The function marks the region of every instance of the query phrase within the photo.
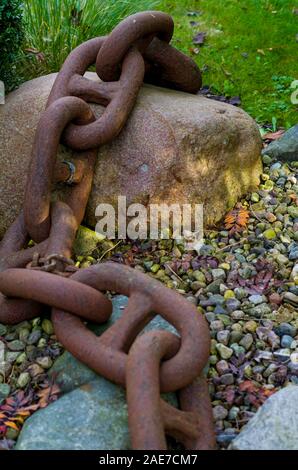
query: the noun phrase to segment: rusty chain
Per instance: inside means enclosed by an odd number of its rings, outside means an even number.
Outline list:
[[[167,449],[166,435],[172,436],[189,449],[209,449],[214,447],[214,437],[211,405],[203,369],[208,360],[210,338],[208,326],[195,307],[177,293],[165,287],[159,282],[129,267],[109,262],[78,270],[71,259],[72,247],[77,229],[83,219],[91,188],[98,147],[114,139],[124,126],[133,108],[143,81],[196,94],[202,84],[199,70],[193,61],[170,45],[174,27],[172,18],[165,13],[152,11],[135,14],[122,21],[108,36],[91,39],[78,47],[68,56],[57,77],[36,130],[25,193],[23,209],[2,240],[0,246],[0,322],[12,324],[35,317],[50,309],[56,336],[63,346],[78,359],[106,378],[126,388],[131,441],[133,449]],[[112,302],[104,295],[105,291],[117,292],[130,297],[122,317],[99,337],[86,328],[84,320],[100,323],[108,320],[112,312]],[[158,313],[175,327],[180,336],[161,330],[142,333],[143,329]],[[72,161],[56,163],[58,146],[62,142],[75,152]],[[160,392],[178,392],[180,411],[160,398]],[[52,202],[52,187],[55,182],[65,183],[66,189],[61,200]],[[92,81],[84,77],[86,70],[95,63],[100,82]],[[102,104],[106,109],[97,120],[87,102]],[[30,239],[35,242],[35,246],[27,247]]]

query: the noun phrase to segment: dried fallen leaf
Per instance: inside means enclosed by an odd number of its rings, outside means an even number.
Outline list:
[[[278,139],[283,135],[285,131],[283,130],[279,130],[273,133],[269,132],[262,136],[262,139],[265,140],[269,140],[273,141]]]
[[[6,421],[5,420],[4,425],[10,428],[14,429],[18,431],[19,429],[18,427],[14,422],[10,421]]]
[[[206,37],[206,33],[204,32],[198,32],[193,38],[192,42],[194,43],[192,44],[198,45],[202,45],[204,42]]]
[[[242,231],[247,225],[249,217],[249,211],[240,204],[237,204],[235,208],[233,210],[229,211],[224,220],[224,225],[227,230],[229,230],[230,234],[234,234],[234,233]]]

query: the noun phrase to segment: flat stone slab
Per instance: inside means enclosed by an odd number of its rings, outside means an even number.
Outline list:
[[[204,217],[206,226],[214,224],[230,209],[241,196],[256,188],[262,168],[261,159],[261,140],[257,125],[244,111],[236,107],[200,96],[144,85],[140,91],[135,107],[121,133],[109,144],[102,146],[99,150],[97,166],[85,221],[90,227],[96,224],[95,209],[99,203],[110,203],[117,209],[118,195],[126,196],[127,204],[141,203],[146,206],[151,203],[204,204]],[[0,106],[0,237],[14,220],[22,206],[26,177],[35,130],[56,76],[52,74],[25,83],[19,89],[8,95],[5,106]],[[60,145],[58,160],[72,159],[73,152]],[[91,105],[98,118],[104,109],[98,105]],[[87,77],[93,80],[99,80],[95,73],[87,73]]]
[[[260,407],[255,415],[232,442],[229,449],[240,450],[298,450],[298,386],[291,385],[274,394]]]
[[[127,407],[125,393],[123,389],[100,376],[78,361],[70,353],[65,352],[55,363],[51,370],[51,374],[57,374],[57,380],[64,395],[47,407],[36,412],[26,421],[18,439],[16,447],[17,450],[125,450],[130,448],[130,443],[127,418]],[[127,297],[118,295],[113,300],[113,314],[108,323],[100,325],[92,325],[91,328],[99,335],[120,317],[127,302]],[[165,329],[172,332],[177,331],[160,316],[156,316],[144,330],[159,329]],[[172,404],[177,407],[177,400],[175,394],[167,394],[163,397]]]

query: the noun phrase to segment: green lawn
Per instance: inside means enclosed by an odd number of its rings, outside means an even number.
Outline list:
[[[71,49],[81,42],[97,35],[105,34],[124,17],[136,11],[147,9],[158,9],[168,12],[174,17],[175,25],[174,45],[194,58],[203,72],[203,84],[211,86],[216,94],[241,97],[242,107],[261,123],[272,123],[274,128],[278,126],[289,127],[297,122],[297,105],[292,104],[290,98],[292,91],[290,86],[293,81],[298,79],[297,55],[298,11],[298,0],[182,0],[178,1],[164,0],[75,0],[24,0],[26,33],[26,47],[42,53],[42,61],[37,54],[26,53],[26,60],[21,63],[23,80],[58,70]],[[193,37],[199,32],[207,33],[204,45],[198,46],[193,44]]]
[[[176,24],[174,44],[186,53],[191,54],[203,71],[203,83],[212,86],[215,92],[229,96],[240,95],[243,108],[260,122],[271,122],[275,125],[289,127],[297,122],[297,105],[292,104],[290,98],[292,91],[290,87],[293,80],[298,78],[297,54],[298,12],[298,1],[290,0],[195,0],[168,1],[164,0],[159,8],[172,14]],[[199,53],[195,55],[192,39],[197,32],[207,32],[204,45],[198,47]],[[198,22],[198,26],[191,26],[190,21]]]

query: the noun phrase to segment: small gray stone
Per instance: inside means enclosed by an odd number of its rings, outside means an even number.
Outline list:
[[[0,336],[4,336],[7,332],[7,326],[0,323]]]
[[[213,312],[206,312],[205,315],[206,320],[210,323],[216,319],[215,313]]]
[[[255,415],[232,442],[228,449],[239,450],[298,450],[298,422],[297,418],[298,412],[298,386],[292,385],[279,391],[266,400],[266,402],[260,407]]]
[[[291,354],[290,349],[286,348],[282,348],[284,349],[280,349],[274,352],[273,354],[276,359],[281,362],[287,362],[289,359]]]
[[[53,362],[51,358],[47,356],[43,357],[39,357],[36,359],[36,363],[42,367],[44,369],[48,369],[52,366]]]
[[[234,289],[234,291],[235,295],[238,300],[242,300],[244,298],[248,296],[248,294],[246,290],[247,289],[245,289],[241,287],[238,287]]]
[[[283,298],[285,302],[287,302],[294,306],[294,307],[298,307],[298,295],[296,295],[290,292],[286,292]]]
[[[15,340],[8,343],[7,344],[8,349],[14,352],[20,351],[24,350],[25,346],[23,342],[19,340]]]
[[[232,344],[231,343],[230,347],[233,352],[236,356],[237,357],[238,357],[242,354],[245,354],[245,349],[244,347],[239,345],[236,343]]]
[[[222,406],[220,405],[218,405],[213,408],[213,416],[216,422],[217,421],[222,420],[226,418],[228,415],[228,410]]]
[[[210,325],[211,330],[219,332],[219,331],[224,330],[224,325],[222,321],[220,320],[215,320],[211,322]]]
[[[229,298],[231,299],[227,299],[226,304],[227,311],[231,313],[237,310],[239,310],[240,305],[241,307],[241,303],[238,299],[234,298]]]
[[[223,331],[218,331],[217,336],[217,340],[218,342],[223,344],[227,346],[229,341],[230,333],[228,330],[221,330]]]
[[[255,305],[258,305],[264,302],[265,300],[266,302],[266,298],[262,295],[254,294],[256,295],[253,295],[249,296],[248,300]]]
[[[291,348],[291,346],[294,341],[292,337],[288,335],[283,335],[281,339],[281,347],[284,348]]]
[[[239,331],[232,331],[230,335],[230,336],[229,340],[230,344],[237,343],[239,343],[243,336],[243,334]]]
[[[252,334],[248,333],[245,335],[244,335],[240,342],[239,341],[240,346],[244,347],[246,351],[247,350],[248,351],[252,345],[254,340]]]
[[[235,420],[237,417],[240,411],[240,409],[238,407],[234,406],[229,410],[229,415],[228,415],[230,420]]]
[[[234,377],[232,373],[229,373],[222,375],[220,380],[221,382],[221,384],[226,385],[232,385],[234,382]]]
[[[214,282],[215,281],[219,279],[221,280],[225,280],[226,276],[226,273],[224,269],[218,268],[216,269],[212,269],[211,272]]]
[[[296,335],[297,331],[296,327],[292,325],[289,323],[283,322],[275,328],[276,333],[280,336],[282,337],[284,335],[288,335],[292,337],[293,337]]]
[[[9,385],[4,383],[0,383],[0,404],[9,396],[10,392],[10,387]]]
[[[228,362],[225,360],[219,360],[216,365],[216,369],[220,375],[226,374],[230,369]]]
[[[211,293],[214,294],[219,294],[220,292],[220,290],[221,280],[215,280],[207,286],[206,291]]]
[[[37,344],[40,338],[41,338],[42,332],[40,329],[35,329],[37,330],[32,331],[29,336],[27,340],[27,344],[32,345]]]
[[[256,305],[256,306],[249,309],[249,314],[254,317],[258,318],[262,317],[271,313],[271,309],[269,305],[265,303],[261,303],[263,304]]]
[[[243,319],[245,317],[245,313],[241,310],[236,310],[231,313],[231,317],[232,319],[237,321]]]
[[[220,343],[218,343],[217,345],[216,343],[216,348],[222,359],[229,359],[232,355],[234,350]]]
[[[19,376],[17,382],[18,387],[23,388],[25,388],[28,384],[30,380],[30,374],[27,372],[22,372]]]

